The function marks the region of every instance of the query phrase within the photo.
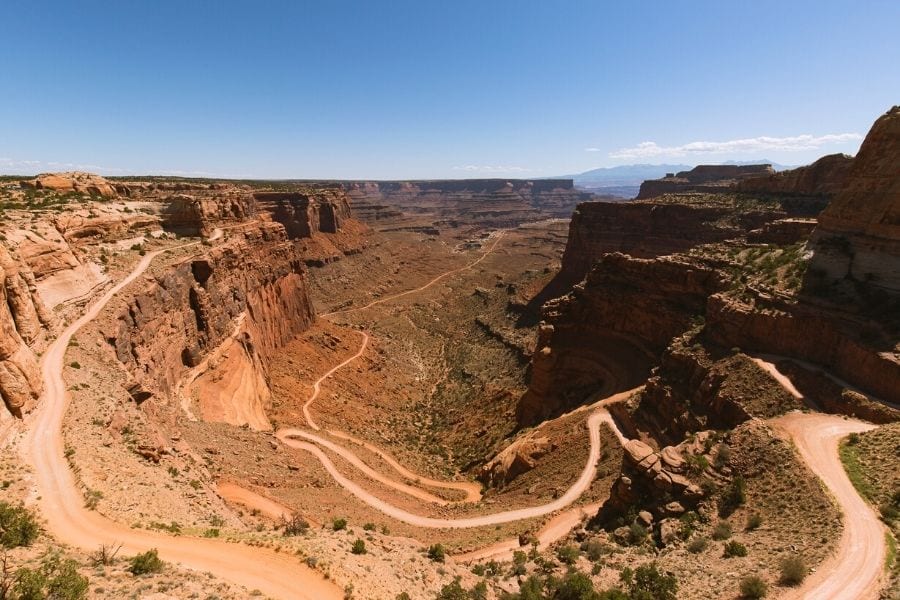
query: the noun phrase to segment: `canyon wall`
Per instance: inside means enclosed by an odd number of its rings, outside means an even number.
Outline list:
[[[814,254],[808,274],[807,287],[811,289],[844,284],[859,285],[893,295],[900,295],[900,186],[900,106],[895,106],[876,121],[864,141],[847,177],[846,185],[820,216],[819,224],[812,238]]]
[[[590,199],[592,195],[576,190],[571,179],[526,180],[503,179],[465,179],[467,180],[364,181],[330,182],[341,186],[351,198],[356,216],[370,225],[383,229],[401,229],[422,230],[473,224],[488,227],[509,227],[546,218],[568,218],[577,203]]]
[[[715,193],[732,187],[740,181],[745,179],[771,175],[775,173],[771,165],[765,164],[755,165],[700,165],[690,170],[667,175],[665,178],[643,181],[636,199],[647,199],[667,194],[687,192]]]
[[[544,307],[543,318],[533,359],[529,389],[519,403],[517,416],[520,425],[530,425],[580,405],[592,394],[607,395],[642,384],[671,339],[689,328],[693,320],[703,313],[708,296],[724,286],[721,276],[714,267],[683,257],[664,257],[657,259],[640,259],[621,254],[606,254],[593,268],[584,280],[567,295],[549,302]]]

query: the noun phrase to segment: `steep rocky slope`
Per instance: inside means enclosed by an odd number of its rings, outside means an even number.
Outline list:
[[[897,265],[900,258],[900,106],[896,106],[878,119],[866,137],[847,177],[846,184],[830,205],[820,216],[819,225],[813,237],[814,256],[809,271],[809,286],[815,288],[846,284],[860,284],[869,289],[883,291],[893,295],[900,294],[900,270]]]
[[[821,196],[832,197],[844,188],[853,161],[852,157],[842,154],[834,154],[822,157],[809,165],[775,173],[756,175],[738,181],[734,188],[737,192]]]

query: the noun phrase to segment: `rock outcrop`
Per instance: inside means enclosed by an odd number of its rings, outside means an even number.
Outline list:
[[[316,233],[337,233],[350,217],[350,199],[340,188],[335,186],[306,192],[255,192],[254,197],[261,210],[267,212],[273,220],[283,225],[289,239],[309,237]]]
[[[740,180],[734,187],[735,191],[747,193],[818,196],[830,198],[844,189],[854,158],[844,154],[834,154],[822,157],[809,165],[775,173],[756,175]]]
[[[725,190],[734,186],[739,182],[746,179],[772,175],[775,173],[770,164],[758,165],[700,165],[688,171],[684,171],[668,175],[660,179],[643,181],[637,199],[648,199],[666,194],[688,192],[697,192],[714,193]]]
[[[681,257],[662,257],[658,259],[639,259],[620,254],[607,254],[595,265],[582,284],[575,287],[571,293],[546,304],[531,367],[531,379],[528,390],[519,403],[518,418],[520,425],[529,425],[577,406],[593,393],[609,394],[637,386],[645,380],[652,366],[672,339],[690,327],[693,320],[704,313],[708,296],[723,288],[723,279],[716,269],[704,263]]]
[[[34,285],[33,278],[29,271],[14,260],[4,244],[0,243],[0,396],[8,412],[15,416],[20,417],[31,409],[42,391],[42,385],[37,358],[29,344],[34,343],[51,321],[51,316],[44,306]]]
[[[66,172],[64,173],[48,173],[39,175],[34,179],[22,182],[23,186],[27,188],[67,193],[74,192],[83,194],[96,195],[108,198],[117,196],[117,191],[113,184],[101,176],[84,172]]]
[[[234,225],[248,220],[256,216],[256,205],[249,188],[243,187],[216,187],[206,190],[193,190],[189,193],[177,193],[163,200],[162,217],[163,227],[180,235],[200,236],[209,237],[217,227]]]
[[[876,121],[864,141],[847,177],[845,186],[819,218],[819,224],[813,238],[814,255],[808,272],[807,287],[814,293],[826,293],[829,286],[859,286],[900,296],[900,181],[900,106],[895,106]]]
[[[548,437],[538,435],[533,431],[514,442],[500,452],[481,468],[478,478],[488,486],[499,486],[509,482],[518,476],[534,468],[538,460],[555,448]]]

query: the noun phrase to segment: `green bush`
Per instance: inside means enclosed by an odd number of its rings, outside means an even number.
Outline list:
[[[140,575],[161,572],[164,566],[164,562],[158,557],[158,551],[154,548],[144,553],[134,556],[130,561],[130,565],[128,569],[133,575]]]
[[[747,548],[742,544],[734,540],[732,540],[725,544],[723,557],[727,558],[747,556]]]
[[[38,536],[40,529],[33,514],[22,505],[15,506],[5,502],[0,502],[0,544],[5,548],[12,548],[30,545]]]
[[[363,529],[366,531],[373,531],[376,529],[376,525],[374,523],[368,522],[363,525]]]
[[[719,509],[720,516],[726,517],[733,513],[737,508],[746,502],[746,484],[742,476],[736,476],[729,485],[723,492],[720,498]]]
[[[360,539],[356,539],[353,544],[351,550],[352,553],[357,555],[366,554],[367,550],[366,549],[364,540]]]
[[[630,544],[635,545],[641,545],[648,539],[649,533],[648,529],[638,522],[633,522],[629,527],[628,539]]]
[[[573,545],[566,545],[559,548],[556,553],[557,558],[564,564],[571,565],[576,562],[580,555],[579,549]]]
[[[587,558],[593,562],[600,560],[607,550],[606,545],[596,539],[584,542],[581,546],[581,550],[585,552]]]
[[[86,597],[89,582],[87,578],[82,576],[78,572],[78,564],[73,560],[61,560],[58,554],[52,554],[44,559],[39,569],[22,568],[17,570],[11,583],[12,594],[8,596],[3,593],[4,589],[0,586],[0,598],[11,598],[17,600],[81,600]]]
[[[445,560],[446,553],[444,547],[440,544],[434,544],[428,548],[427,553],[428,558],[433,561],[443,563]]]
[[[731,525],[726,521],[721,521],[713,528],[712,535],[713,539],[720,541],[730,538],[733,532]]]
[[[332,527],[334,531],[338,531],[346,529],[347,525],[347,520],[344,518],[335,518],[332,523]]]
[[[628,597],[633,600],[676,600],[678,587],[676,578],[672,575],[661,573],[655,563],[651,563],[640,566],[634,571],[626,567],[620,574],[620,578],[628,590]]]
[[[740,582],[740,588],[741,597],[747,599],[759,599],[765,597],[768,591],[768,586],[759,576],[746,576]]]
[[[784,585],[791,586],[795,586],[801,583],[805,578],[807,574],[807,568],[803,559],[798,556],[790,556],[782,559],[779,563],[780,578],[779,581]]]
[[[436,596],[436,600],[470,600],[470,594],[461,586],[459,576],[453,582],[442,587],[440,591]]]

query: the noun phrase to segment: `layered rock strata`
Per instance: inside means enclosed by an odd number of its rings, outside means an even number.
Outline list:
[[[713,193],[733,187],[739,182],[746,179],[770,176],[776,173],[768,163],[757,165],[700,165],[688,171],[669,174],[664,178],[644,181],[641,185],[637,199],[648,199],[666,194],[686,192],[709,192]]]

